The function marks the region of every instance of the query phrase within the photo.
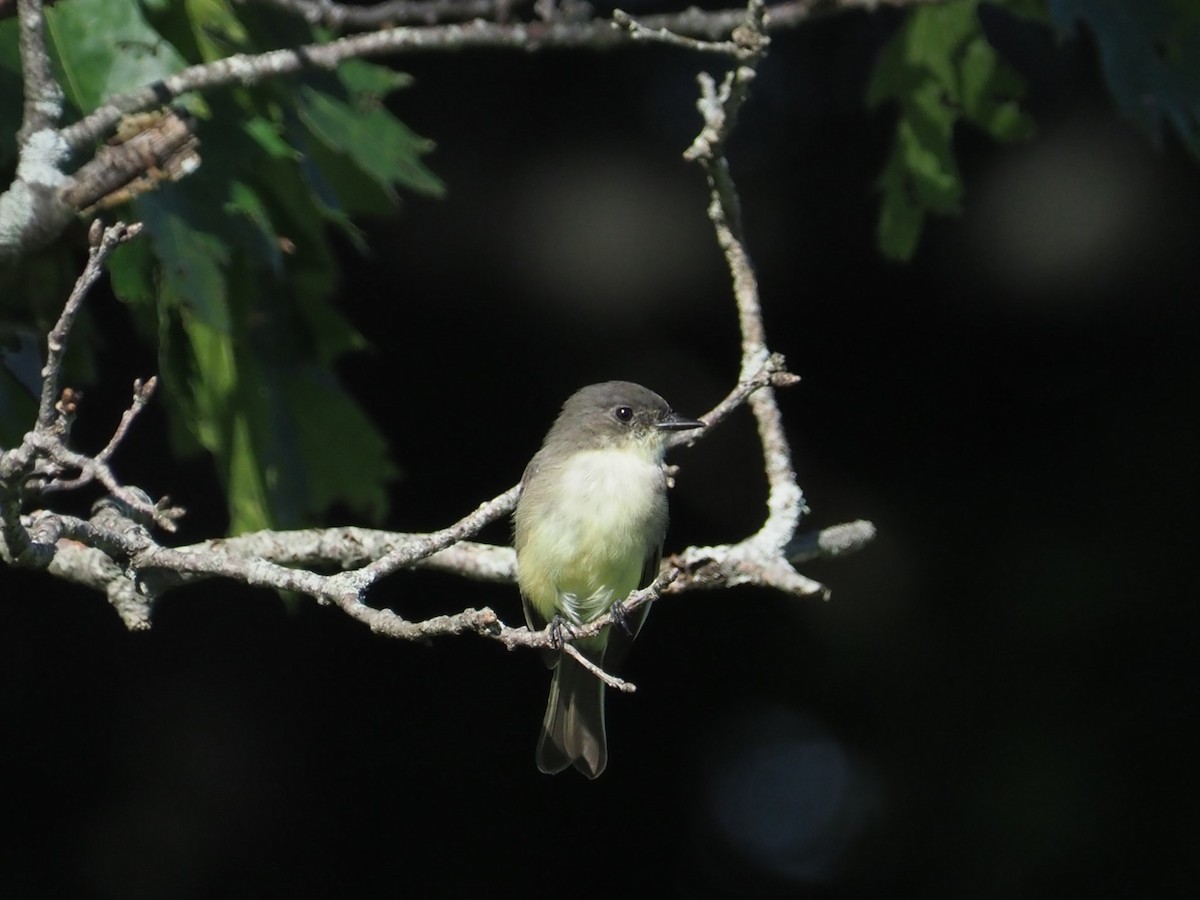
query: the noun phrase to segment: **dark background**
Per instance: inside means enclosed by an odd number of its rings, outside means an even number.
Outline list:
[[[26,573],[3,572],[0,602],[0,770],[9,837],[0,844],[0,887],[5,897],[496,896],[1034,897],[1183,895],[1197,886],[1195,541],[1200,168],[1167,134],[1156,142],[1125,125],[1109,106],[1089,44],[993,21],[996,39],[1027,76],[1038,138],[1000,147],[964,127],[957,142],[968,192],[962,217],[932,223],[912,265],[887,264],[874,250],[875,179],[889,146],[893,112],[866,112],[860,99],[874,56],[897,17],[844,15],[775,38],[731,149],[772,345],[804,380],[781,397],[814,527],[869,517],[880,536],[863,554],[804,568],[833,588],[828,604],[745,589],[660,602],[626,668],[639,693],[609,698],[610,769],[598,780],[538,774],[532,756],[549,677],[536,658],[469,636],[420,647],[373,636],[336,611],[218,583],[177,592],[159,604],[151,633],[128,635],[100,596]],[[368,223],[371,258],[347,250],[343,307],[375,348],[346,362],[343,374],[388,437],[405,476],[394,485],[388,528],[443,526],[514,483],[565,395],[587,382],[621,377],[648,383],[687,415],[710,408],[736,379],[739,340],[726,272],[706,218],[703,176],[679,157],[695,132],[695,56],[660,47],[607,53],[469,53],[404,61],[417,80],[395,106],[411,127],[440,144],[431,164],[450,188],[445,201],[410,200],[397,220]],[[692,449],[682,452],[668,549],[737,539],[761,523],[765,493],[750,416],[744,412]],[[220,495],[208,464],[166,459],[162,415],[153,409],[123,449],[121,475],[190,508],[184,542],[221,532]],[[98,293],[91,306],[108,348],[77,429],[81,447],[99,447],[124,406],[130,378],[153,371],[153,353],[125,345],[123,312]],[[519,622],[516,590],[431,575],[401,575],[384,582],[370,598],[411,618],[485,604]]]

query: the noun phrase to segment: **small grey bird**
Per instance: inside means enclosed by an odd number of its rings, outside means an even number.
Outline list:
[[[592,621],[656,578],[668,521],[667,482],[663,464],[669,433],[703,427],[703,422],[678,416],[659,395],[635,383],[614,381],[587,386],[570,397],[525,471],[514,517],[519,586],[528,627],[537,631],[556,619],[567,628]],[[555,774],[572,765],[591,779],[601,775],[607,763],[603,683],[568,655],[547,650],[546,664],[555,669],[536,758],[540,771]],[[630,617],[627,631],[619,625],[573,643],[586,658],[610,672],[619,665],[649,610],[645,604]]]

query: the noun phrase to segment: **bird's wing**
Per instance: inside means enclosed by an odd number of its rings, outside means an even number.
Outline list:
[[[639,633],[649,612],[651,603],[645,603],[627,615],[627,630],[616,623],[608,628],[608,639],[602,665],[605,670],[613,675],[617,674],[634,640]],[[644,563],[639,589],[649,586],[657,577],[661,560],[662,546],[660,542],[648,555]]]

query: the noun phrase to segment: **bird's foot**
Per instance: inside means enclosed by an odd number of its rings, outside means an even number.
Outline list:
[[[573,638],[575,634],[574,630],[568,621],[559,614],[556,614],[549,624],[549,634],[552,649],[561,649],[565,643],[564,635],[568,638]]]
[[[634,636],[631,628],[629,614],[626,610],[625,602],[618,600],[613,602],[609,610],[613,623],[623,631],[626,635]]]

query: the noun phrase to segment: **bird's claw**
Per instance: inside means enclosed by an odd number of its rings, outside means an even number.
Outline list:
[[[610,608],[610,613],[613,623],[623,631],[626,635],[633,636],[628,613],[626,610],[624,601],[619,600],[614,602]]]
[[[552,649],[561,650],[565,642],[564,635],[568,638],[574,638],[574,631],[569,623],[561,615],[556,614],[549,624],[549,636]]]

